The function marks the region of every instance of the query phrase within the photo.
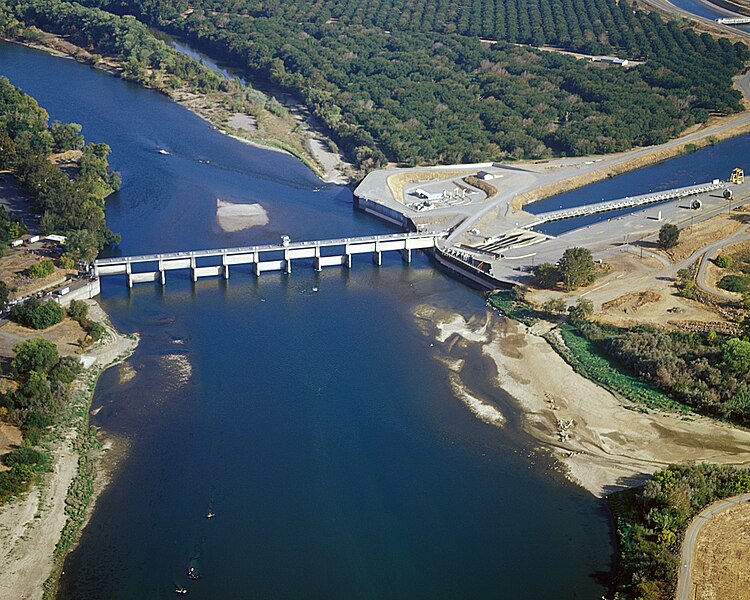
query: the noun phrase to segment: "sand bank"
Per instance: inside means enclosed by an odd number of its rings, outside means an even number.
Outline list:
[[[426,323],[432,323],[432,335],[440,342],[435,346],[440,354],[458,345],[480,344],[483,355],[492,360],[497,369],[496,385],[512,396],[523,416],[523,429],[551,452],[564,465],[569,478],[597,496],[638,483],[648,474],[671,463],[682,463],[690,461],[750,465],[750,432],[702,417],[677,415],[650,411],[641,413],[641,407],[619,398],[573,371],[540,335],[544,330],[544,325],[532,330],[518,323],[503,318],[488,310],[468,319],[454,313],[430,309],[430,320],[420,319],[423,330]],[[450,375],[460,377],[460,369],[453,368]],[[418,317],[425,313],[424,306],[417,310]],[[459,318],[465,326],[459,327]]]
[[[33,487],[22,497],[0,507],[0,598],[12,598],[20,600],[37,600],[43,597],[45,583],[51,576],[56,582],[63,556],[55,556],[55,550],[69,517],[66,511],[69,495],[79,471],[79,455],[75,448],[76,439],[88,426],[87,412],[85,419],[62,432],[61,437],[53,446],[53,471],[45,476],[40,484]],[[136,336],[122,336],[109,323],[104,312],[92,299],[89,303],[89,318],[106,323],[106,331],[99,343],[90,349],[87,355],[92,358],[93,366],[81,375],[75,384],[88,409],[90,404],[96,379],[104,369],[118,363],[132,353],[139,342]],[[88,499],[86,515],[90,515],[96,496]],[[98,484],[94,489],[99,493],[103,488]]]
[[[216,216],[217,223],[224,232],[235,232],[245,230],[257,226],[265,226],[269,221],[267,213],[263,207],[259,204],[239,204],[217,199]]]

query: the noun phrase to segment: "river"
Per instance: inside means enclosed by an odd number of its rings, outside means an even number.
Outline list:
[[[293,275],[265,274],[257,280],[237,267],[228,283],[214,278],[193,284],[184,273],[169,273],[166,287],[146,285],[129,291],[118,277],[104,279],[100,301],[120,331],[140,331],[143,340],[132,360],[136,377],[121,382],[119,369],[106,372],[96,388],[93,423],[124,449],[112,481],[101,497],[78,548],[66,560],[59,599],[172,598],[174,585],[189,585],[191,598],[447,599],[452,598],[600,598],[613,566],[612,530],[604,504],[563,479],[522,430],[511,399],[487,384],[493,373],[478,356],[472,357],[477,386],[507,414],[508,424],[502,429],[480,422],[453,394],[433,342],[418,330],[412,313],[417,304],[431,304],[469,314],[484,312],[482,296],[435,271],[421,255],[410,268],[389,256],[379,270],[363,259],[350,272],[332,269],[319,274],[300,265]],[[123,237],[117,253],[127,254],[276,242],[283,233],[299,239],[386,231],[384,224],[353,211],[349,189],[321,183],[295,158],[232,141],[160,94],[67,60],[3,42],[0,46],[0,72],[36,98],[53,119],[81,122],[87,139],[111,145],[111,165],[123,174],[123,187],[108,200],[107,223]],[[264,227],[227,235],[215,225],[215,198],[262,203],[271,221]],[[186,571],[191,564],[201,573],[199,582],[187,582]]]

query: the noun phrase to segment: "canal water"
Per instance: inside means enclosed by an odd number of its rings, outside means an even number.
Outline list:
[[[702,2],[699,0],[670,0],[675,6],[696,15],[715,20],[721,18],[728,18],[728,11],[724,11],[719,7],[711,4],[710,1],[706,2]],[[750,32],[750,24],[742,24],[733,26],[738,29]]]
[[[77,548],[66,561],[60,599],[172,598],[175,585],[188,585],[191,598],[457,599],[468,598],[580,599],[601,597],[613,567],[612,529],[604,505],[560,477],[523,431],[508,395],[483,387],[509,420],[502,430],[479,421],[454,397],[443,366],[433,353],[436,342],[419,333],[412,312],[417,305],[428,304],[469,314],[483,311],[483,297],[433,269],[422,256],[409,268],[388,255],[379,270],[362,258],[350,272],[332,269],[319,274],[301,264],[292,275],[264,274],[259,280],[237,267],[228,282],[214,278],[192,283],[186,273],[169,273],[166,287],[146,285],[129,290],[116,276],[103,281],[101,302],[120,331],[141,333],[141,344],[130,362],[136,373],[128,379],[120,368],[105,372],[96,390],[93,423],[127,449]],[[107,223],[124,238],[114,253],[132,254],[276,242],[283,233],[297,240],[389,231],[385,225],[353,211],[349,189],[321,183],[296,159],[229,139],[163,96],[68,60],[0,42],[0,73],[38,99],[55,120],[82,122],[87,139],[112,146],[111,165],[123,175],[123,188],[108,200]],[[730,147],[729,157],[749,156],[747,137],[620,178],[617,194],[635,194],[683,182],[669,167],[699,171],[708,155]],[[262,204],[269,213],[269,225],[229,235],[216,226],[216,199]],[[493,376],[476,356],[477,380]],[[195,583],[185,577],[191,565],[201,576]]]
[[[582,188],[532,203],[524,207],[526,211],[535,214],[594,203],[709,182],[715,179],[728,180],[733,168],[740,167],[746,170],[750,167],[746,160],[750,155],[750,135],[744,135],[660,163],[595,183]],[[559,235],[568,231],[633,212],[631,208],[548,223],[537,229],[551,235]]]

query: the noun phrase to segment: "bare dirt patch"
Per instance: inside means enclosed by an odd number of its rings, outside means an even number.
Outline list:
[[[23,442],[22,433],[19,428],[9,424],[0,422],[0,459],[15,449],[21,447]],[[9,468],[0,461],[0,471],[8,470]]]
[[[240,113],[237,113],[230,116],[227,120],[228,127],[238,130],[252,132],[257,131],[258,127],[257,120],[254,116]]]
[[[66,317],[62,322],[43,330],[35,330],[26,328],[13,322],[8,322],[0,328],[0,357],[10,359],[14,356],[13,347],[24,341],[35,338],[42,338],[54,343],[57,347],[60,354],[64,356],[77,354],[81,351],[78,341],[85,337],[86,333],[77,322]]]
[[[727,509],[713,516],[702,528],[697,539],[692,575],[696,600],[750,600],[750,503],[742,503]]]

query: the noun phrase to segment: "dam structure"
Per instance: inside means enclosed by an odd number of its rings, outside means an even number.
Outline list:
[[[128,288],[137,283],[153,282],[166,284],[166,271],[189,269],[193,282],[204,277],[220,276],[229,279],[230,267],[248,265],[256,276],[269,271],[281,271],[291,275],[293,260],[312,259],[313,268],[318,271],[329,266],[344,266],[351,269],[353,255],[370,254],[375,265],[381,265],[383,252],[398,251],[404,263],[411,263],[413,250],[428,250],[436,247],[438,240],[446,237],[447,231],[440,232],[402,233],[321,240],[292,242],[284,235],[281,244],[166,253],[98,259],[91,264],[91,274],[96,277],[125,274]]]

